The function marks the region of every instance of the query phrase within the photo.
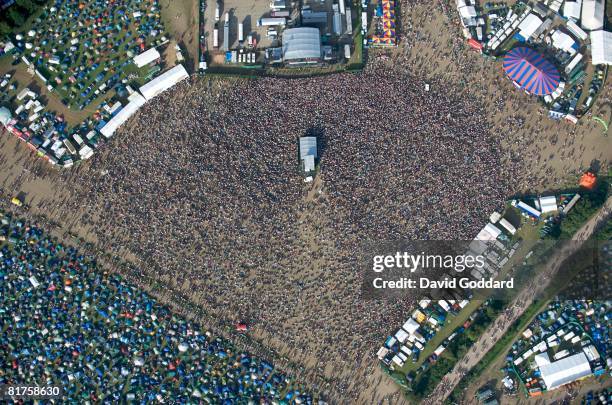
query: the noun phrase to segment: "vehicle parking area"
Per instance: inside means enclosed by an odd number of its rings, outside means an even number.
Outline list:
[[[257,21],[263,17],[269,17],[271,13],[270,2],[267,0],[222,0],[217,3],[213,2],[208,5],[205,14],[206,19],[205,23],[207,38],[207,48],[213,56],[213,63],[219,62],[223,61],[223,57],[218,55],[223,55],[224,49],[224,30],[225,14],[229,13],[229,46],[227,49],[237,49],[239,46],[238,37],[239,23],[243,24],[243,30],[245,45],[247,40],[248,35],[253,35],[254,40],[256,40],[256,48],[262,49],[277,45],[277,41],[267,37],[268,27],[257,27]],[[213,32],[216,26],[218,30],[218,48],[213,47]],[[215,21],[217,4],[219,7],[219,20]]]

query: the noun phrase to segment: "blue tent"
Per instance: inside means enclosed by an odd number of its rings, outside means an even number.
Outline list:
[[[541,96],[553,93],[559,84],[560,76],[556,67],[539,53],[531,48],[523,47],[518,47],[513,49],[504,57],[503,64],[503,68],[508,77],[529,93],[534,95]]]

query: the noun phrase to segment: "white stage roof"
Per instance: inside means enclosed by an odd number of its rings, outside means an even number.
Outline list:
[[[299,142],[300,154],[300,159],[304,159],[307,155],[312,155],[317,158],[317,137],[301,137]]]
[[[540,197],[539,201],[540,203],[541,212],[544,213],[554,212],[557,211],[557,207],[556,198],[555,196],[548,196],[546,197]]]

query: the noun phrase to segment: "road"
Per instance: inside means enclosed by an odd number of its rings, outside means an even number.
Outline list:
[[[571,256],[581,247],[582,243],[570,243],[564,245],[546,265],[545,269],[534,278],[533,283],[522,290],[503,313],[493,323],[455,366],[452,371],[445,376],[432,393],[423,403],[428,404],[441,404],[448,396],[462,379],[484,356],[507,331],[510,326],[516,321],[531,304],[536,296],[543,292],[564,261]],[[583,225],[572,237],[573,241],[583,242],[590,238],[598,225],[609,218],[612,212],[612,195],[597,214]]]

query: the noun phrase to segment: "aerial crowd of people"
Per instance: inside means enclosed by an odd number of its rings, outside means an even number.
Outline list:
[[[502,151],[500,134],[494,132],[473,89],[446,81],[428,79],[393,66],[388,59],[373,52],[363,73],[296,79],[263,78],[249,81],[240,79],[192,78],[147,104],[88,162],[63,175],[62,183],[74,195],[65,202],[41,206],[90,230],[98,248],[130,263],[135,278],[155,281],[160,298],[181,308],[192,307],[191,315],[206,324],[232,330],[234,323],[247,323],[250,332],[236,340],[255,355],[270,356],[283,370],[303,378],[315,392],[322,392],[331,400],[358,398],[376,365],[374,354],[382,339],[407,318],[413,301],[369,300],[361,295],[364,244],[403,239],[472,239],[508,195],[513,162]],[[313,183],[305,183],[298,161],[298,138],[307,135],[317,136],[319,157],[317,175]],[[523,119],[518,115],[507,120],[506,126],[524,126]],[[495,94],[495,109],[503,110],[505,94]],[[454,52],[435,48],[435,38],[419,38],[437,52]],[[407,13],[413,2],[402,3],[402,13]]]
[[[347,74],[307,79],[239,81],[229,88],[224,81],[212,80],[182,83],[170,96],[145,106],[139,117],[117,135],[111,148],[78,174],[82,195],[74,201],[74,211],[85,210],[83,221],[93,225],[103,248],[125,257],[138,257],[140,270],[172,291],[180,291],[203,308],[208,317],[248,322],[253,328],[253,338],[281,354],[287,365],[309,365],[299,373],[318,375],[319,388],[342,396],[359,394],[354,370],[371,363],[371,351],[409,309],[412,302],[370,302],[361,297],[360,259],[363,243],[382,240],[472,238],[483,224],[487,213],[498,207],[506,192],[499,163],[500,147],[484,121],[477,120],[479,106],[468,98],[454,98],[443,83],[431,83],[435,90],[427,91],[421,78],[393,72],[380,65],[360,75]],[[319,170],[314,183],[304,183],[298,160],[298,137],[306,135],[318,136]],[[329,364],[341,364],[330,374]]]

